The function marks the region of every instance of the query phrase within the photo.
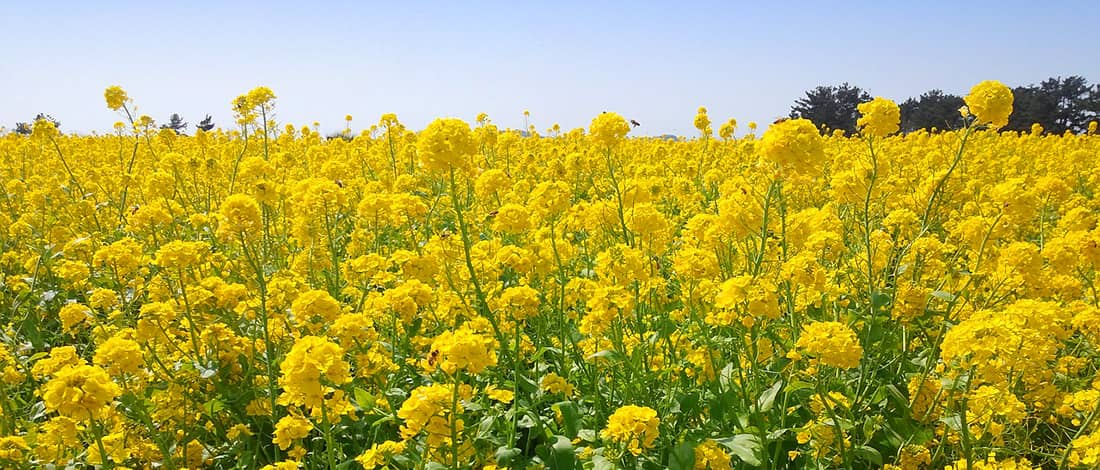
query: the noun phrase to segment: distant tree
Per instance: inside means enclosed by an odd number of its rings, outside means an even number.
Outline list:
[[[195,127],[205,132],[210,131],[214,127],[214,123],[212,122],[212,118],[208,113],[204,119],[199,122]]]
[[[1085,78],[1078,76],[1071,76],[1064,79],[1060,77],[1049,79],[1040,84],[1040,88],[1045,90],[1052,96],[1052,100],[1056,105],[1053,130],[1059,133],[1069,131],[1077,133],[1086,131],[1089,121],[1095,117],[1090,111],[1090,100],[1095,94]]]
[[[857,86],[851,85],[846,82],[838,86],[819,86],[805,93],[805,97],[796,100],[791,109],[790,118],[808,118],[824,132],[839,129],[852,133],[856,131],[856,122],[858,118],[857,104],[871,100],[870,94]]]
[[[34,121],[36,122],[40,120],[46,120],[53,123],[55,128],[60,129],[61,123],[56,119],[50,115],[44,113],[40,113],[36,115]]]
[[[1096,121],[1100,120],[1100,84],[1096,84],[1091,87],[1086,104],[1086,110],[1090,121]]]
[[[339,139],[346,141],[351,141],[354,139],[354,135],[347,131],[336,131],[338,132],[333,132],[326,135],[326,140],[330,140]]]
[[[60,129],[61,123],[50,115],[43,113],[38,113],[32,122],[17,122],[13,131],[17,134],[26,135],[30,135],[33,131],[34,122],[41,120],[46,120],[52,122],[56,128]]]
[[[170,129],[174,131],[178,134],[183,134],[183,133],[188,125],[185,121],[183,121],[182,117],[175,113],[170,116],[169,122],[161,126],[162,129]]]
[[[1013,111],[1009,119],[1009,124],[1003,129],[1018,131],[1029,131],[1034,123],[1038,123],[1049,132],[1055,132],[1053,125],[1057,107],[1052,98],[1038,86],[1034,85],[1020,86],[1013,89]]]
[[[961,116],[958,111],[964,104],[963,98],[955,95],[945,93],[941,90],[935,89],[924,93],[918,98],[910,98],[900,104],[901,118],[900,128],[902,132],[911,132],[921,129],[949,129],[961,125]]]
[[[1050,78],[1037,85],[1020,86],[1014,89],[1014,108],[1006,130],[1029,131],[1034,123],[1040,124],[1048,132],[1058,134],[1068,131],[1078,133],[1086,131],[1089,121],[1096,118],[1096,107],[1097,87],[1089,85],[1085,78],[1078,76],[1071,76],[1066,78],[1056,77]]]

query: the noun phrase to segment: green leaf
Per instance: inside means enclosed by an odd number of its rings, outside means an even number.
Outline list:
[[[617,470],[617,467],[609,460],[603,456],[598,454],[592,456],[593,470]]]
[[[556,404],[555,405],[561,412],[564,425],[566,436],[571,439],[577,437],[580,427],[579,428],[581,419],[579,410],[575,402],[569,401],[564,401]]]
[[[353,391],[354,398],[356,403],[360,409],[365,410],[369,409],[374,406],[375,401],[374,397],[364,389],[357,387],[355,387]]]
[[[884,418],[880,415],[870,415],[863,420],[862,425],[862,431],[865,438],[869,439],[875,435],[882,427],[884,423]]]
[[[523,414],[519,419],[517,423],[517,427],[525,429],[531,428],[536,426],[537,422],[532,417],[530,414]]]
[[[510,467],[513,462],[521,453],[520,449],[501,446],[495,451],[495,458],[497,465],[505,467]]]
[[[955,300],[956,296],[948,292],[940,290],[938,290],[931,293],[932,296],[945,301],[950,302]]]
[[[673,449],[669,456],[668,470],[689,470],[694,468],[694,449],[696,444],[692,442],[683,442]]]
[[[909,402],[905,395],[898,389],[896,385],[891,384],[886,387],[888,394],[893,400],[895,404],[903,408],[907,408]]]
[[[540,388],[538,383],[529,378],[524,375],[520,375],[518,383],[520,387],[520,391],[526,394],[533,394],[537,392]],[[518,398],[522,400],[521,396],[516,398]]]
[[[122,405],[128,409],[132,409],[139,405],[140,405],[140,399],[137,395],[132,392],[126,392],[119,397],[119,400]]]
[[[865,445],[854,448],[853,451],[856,456],[871,463],[876,467],[881,467],[883,463],[883,458],[880,452],[872,447],[871,447]]]
[[[892,299],[888,294],[881,292],[875,292],[872,296],[872,305],[877,309],[889,304]]]
[[[758,453],[761,449],[761,444],[757,436],[749,434],[739,434],[729,438],[716,439],[717,442],[729,449],[739,458],[744,462],[752,466],[759,466],[763,462],[758,458]]]
[[[489,438],[492,432],[492,426],[494,422],[494,416],[487,416],[481,420],[478,427],[477,437],[482,439]]]
[[[698,411],[698,407],[700,400],[700,394],[693,392],[692,393],[680,394],[673,403],[672,410],[677,413],[682,413],[688,415],[693,415]]]
[[[797,380],[792,380],[787,386],[787,392],[790,393],[801,390],[814,388],[814,385],[808,382],[801,381]]]
[[[771,410],[778,392],[782,389],[783,384],[783,380],[777,380],[775,383],[761,394],[758,400],[758,408],[761,413],[765,413]]]
[[[383,393],[384,395],[392,399],[392,401],[399,402],[403,402],[408,395],[408,392],[400,388],[392,388]]]
[[[576,455],[572,444],[569,438],[558,435],[555,442],[551,447],[552,451],[551,458],[548,463],[550,469],[557,470],[573,470],[576,466]]]
[[[32,363],[40,359],[47,357],[49,355],[45,352],[37,352],[26,359],[27,364]]]
[[[781,429],[776,429],[769,432],[766,437],[770,441],[774,441],[779,440],[790,430],[787,428],[779,428]]]
[[[957,414],[949,416],[941,417],[940,421],[944,423],[952,430],[957,432],[961,432],[963,425],[963,421],[960,415]]]
[[[611,360],[621,360],[623,357],[623,355],[617,351],[611,350],[603,350],[590,355],[585,359],[604,358]]]
[[[385,423],[390,422],[395,422],[397,418],[393,415],[388,415],[375,420],[371,425],[372,429],[373,428]]]
[[[223,410],[225,407],[224,403],[217,399],[213,399],[206,402],[203,406],[204,411],[211,415],[213,415],[219,411]]]
[[[542,354],[546,352],[550,352],[554,354],[560,356],[564,354],[561,349],[555,347],[543,346],[536,355],[536,357],[541,357]]]
[[[946,391],[965,391],[968,389],[970,381],[970,376],[969,371],[956,376],[955,378],[944,377],[940,379],[942,389]]]

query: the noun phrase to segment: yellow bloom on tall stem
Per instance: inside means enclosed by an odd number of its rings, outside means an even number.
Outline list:
[[[431,171],[443,172],[468,169],[472,163],[472,158],[477,152],[477,142],[468,124],[460,119],[454,118],[444,118],[435,120],[424,129],[417,138],[417,149],[421,165]]]
[[[707,114],[707,109],[704,107],[699,107],[693,122],[695,128],[700,131],[701,135],[705,137],[710,137],[713,132],[711,126],[711,122]]]
[[[857,106],[857,110],[861,113],[861,117],[857,120],[857,125],[865,136],[884,137],[899,130],[900,120],[900,109],[894,101],[879,96],[870,101],[861,103]]]
[[[118,85],[106,88],[104,95],[108,108],[112,110],[120,110],[129,100],[128,94]]]
[[[1013,93],[1009,87],[996,80],[986,80],[975,85],[964,99],[969,111],[976,117],[978,124],[991,124],[996,130],[1008,124],[1009,118],[1013,110]]]
[[[810,120],[804,119],[788,119],[776,123],[770,126],[761,139],[759,146],[759,150],[762,161],[774,165],[783,173],[792,175],[815,176],[820,173],[824,164],[825,156],[824,147],[825,143],[818,130]]]
[[[630,126],[622,116],[613,112],[605,112],[594,118],[591,122],[589,131],[593,141],[602,147],[609,147],[613,146],[623,139],[630,130]]]

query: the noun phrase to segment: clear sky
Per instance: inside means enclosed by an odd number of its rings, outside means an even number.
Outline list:
[[[355,130],[370,126],[382,113],[393,112],[411,128],[420,129],[434,117],[457,116],[472,122],[476,113],[487,112],[500,127],[522,127],[525,108],[540,132],[559,122],[564,129],[585,126],[601,111],[616,111],[643,124],[635,133],[693,135],[692,119],[698,106],[707,106],[716,125],[730,117],[764,124],[787,113],[792,102],[813,86],[847,81],[898,102],[932,88],[962,94],[981,79],[998,79],[1012,86],[1037,82],[1051,76],[1081,75],[1100,83],[1100,1],[1058,2],[896,1],[856,2],[604,2],[600,1],[490,2],[352,2],[321,5],[306,1],[237,3],[189,0],[172,2],[55,1],[43,2],[0,0],[0,124],[9,128],[41,111],[54,115],[68,132],[107,131],[120,117],[105,107],[103,89],[120,84],[138,104],[139,111],[163,122],[174,111],[193,123],[209,112],[219,126],[231,125],[230,100],[257,85],[269,86],[277,94],[277,120],[301,125],[319,121],[324,132],[342,129],[344,114],[353,114]]]

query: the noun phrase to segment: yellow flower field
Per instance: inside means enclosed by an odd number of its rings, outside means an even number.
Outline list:
[[[737,138],[733,119],[714,129],[704,107],[694,119],[699,135],[685,140],[629,137],[630,123],[614,112],[597,115],[588,129],[527,134],[499,129],[483,114],[475,122],[441,118],[417,133],[389,113],[363,133],[325,140],[315,129],[274,123],[275,93],[261,86],[233,101],[237,127],[186,136],[155,128],[121,87],[107,88],[106,102],[122,119],[113,135],[62,135],[46,120],[36,122],[31,136],[1,135],[0,255],[0,468],[219,468],[580,469],[881,468],[901,469],[1100,468],[1100,296],[1096,284],[1100,258],[1100,142],[1094,122],[1086,136],[998,133],[1012,111],[1012,92],[997,81],[974,86],[953,130],[898,135],[898,106],[882,97],[860,106],[860,135],[820,134],[814,122],[785,119]]]

